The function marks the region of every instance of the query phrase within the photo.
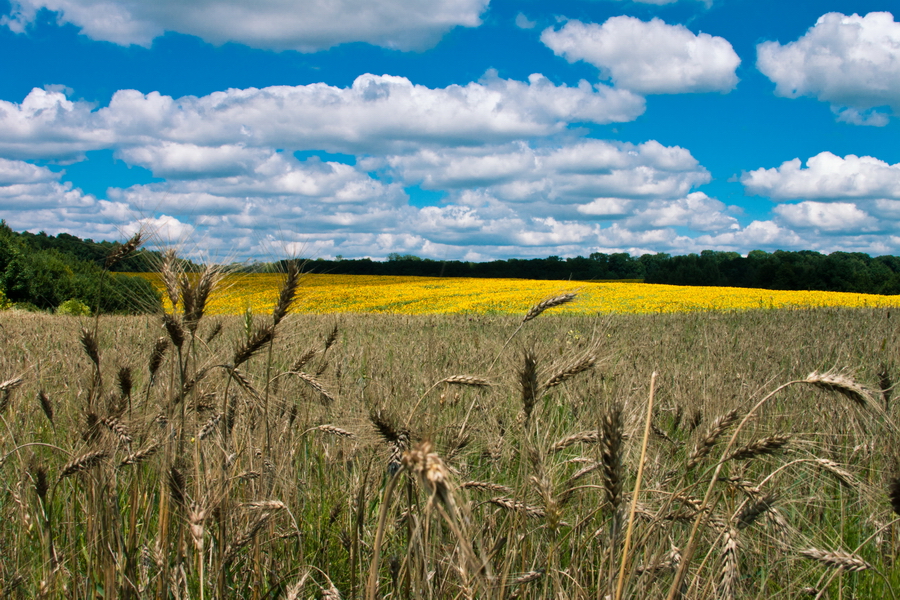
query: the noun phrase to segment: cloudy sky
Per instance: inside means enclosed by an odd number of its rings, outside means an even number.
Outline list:
[[[218,257],[271,259],[286,255],[382,258],[395,251],[439,260],[588,255],[592,252],[683,253],[711,250],[785,249],[900,254],[900,24],[896,0],[336,0],[325,2],[265,0],[0,0],[0,214],[13,228],[118,240],[145,224],[164,242],[180,242]]]

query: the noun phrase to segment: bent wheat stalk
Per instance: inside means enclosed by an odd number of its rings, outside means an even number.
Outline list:
[[[761,407],[783,390],[797,384],[807,384],[837,392],[854,403],[864,405],[858,396],[864,388],[846,377],[828,377],[813,372],[805,379],[789,381],[776,388],[756,403],[746,414],[735,429],[716,466],[697,515],[692,526],[682,561],[673,580],[666,600],[674,600],[680,596],[680,591],[698,543],[700,526],[705,523],[712,512],[711,502],[713,493],[721,471],[731,453],[737,439],[743,428]]]
[[[631,539],[633,531],[634,520],[642,477],[653,413],[654,396],[657,374],[654,370],[651,376],[650,391],[647,408],[645,426],[642,443],[642,448],[637,470],[635,486],[633,492],[622,556],[616,591],[615,600],[621,600],[623,591]]]

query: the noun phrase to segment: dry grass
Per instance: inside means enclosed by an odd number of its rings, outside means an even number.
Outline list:
[[[291,273],[267,314],[209,319],[202,305],[215,295],[218,271],[185,278],[171,261],[167,280],[179,311],[166,317],[111,317],[98,320],[0,312],[5,351],[0,358],[0,597],[335,598],[605,598],[621,584],[623,598],[794,598],[811,589],[822,597],[889,597],[900,585],[897,408],[888,389],[897,378],[899,331],[888,309],[827,309],[671,315],[561,316],[533,308],[534,317],[299,315],[290,313]],[[658,372],[652,415],[647,412],[651,374]],[[639,465],[644,465],[639,494],[633,494]]]

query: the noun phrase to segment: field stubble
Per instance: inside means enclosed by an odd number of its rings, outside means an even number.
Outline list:
[[[532,318],[480,315],[311,315],[216,317],[181,313],[167,317],[106,317],[96,320],[0,312],[5,351],[0,358],[0,459],[0,580],[6,597],[45,597],[426,598],[699,598],[890,597],[900,586],[898,508],[896,405],[890,394],[898,375],[898,314],[890,309],[818,309],[595,316],[558,315],[547,305]],[[654,379],[653,409],[646,418]]]

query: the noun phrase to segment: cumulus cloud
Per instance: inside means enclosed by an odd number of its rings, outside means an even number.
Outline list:
[[[63,231],[74,232],[97,239],[120,238],[120,233],[117,228],[134,215],[126,204],[100,200],[73,187],[71,183],[58,181],[62,174],[23,161],[0,159],[0,210],[5,221],[15,229],[43,230],[54,234]]]
[[[780,167],[768,169],[762,168],[743,174],[741,180],[748,193],[779,199],[801,199],[834,200],[853,198],[885,198],[900,199],[900,163],[892,165],[871,156],[848,155],[842,158],[829,152],[823,152],[808,159],[804,169],[799,158],[784,162]]]
[[[195,144],[162,141],[157,143],[133,147],[126,147],[118,151],[116,156],[129,164],[142,166],[152,171],[155,176],[171,179],[187,179],[201,177],[236,176],[250,172],[270,156],[272,152],[258,148],[247,149],[243,144],[225,144],[218,146],[199,146]]]
[[[709,181],[709,174],[686,149],[678,147],[666,147],[653,140],[638,145],[597,140],[578,140],[552,148],[536,148],[520,142],[508,145],[421,151],[409,154],[388,156],[384,161],[391,174],[411,184],[418,184],[427,189],[460,189],[483,188],[500,200],[516,203],[548,202],[556,205],[589,204],[599,197],[634,198],[678,197],[687,194],[693,187]],[[369,159],[364,165],[369,168],[377,167],[380,161]],[[589,210],[581,214],[600,214]]]
[[[0,158],[0,187],[4,187],[19,184],[31,184],[56,181],[60,177],[60,173],[56,173],[45,167],[38,166],[22,161],[9,160]]]
[[[856,124],[884,126],[888,121],[887,113],[875,109],[886,106],[896,113],[900,108],[900,23],[895,22],[890,12],[874,12],[863,16],[828,13],[820,17],[812,28],[796,41],[783,45],[774,41],[763,42],[757,46],[757,67],[776,84],[775,94],[790,98],[808,96],[830,103],[839,120]]]
[[[541,41],[557,55],[565,57],[569,62],[585,61],[600,69],[602,77],[611,79],[615,86],[643,94],[662,94],[704,92],[717,92],[726,93],[734,89],[738,81],[735,70],[741,62],[730,43],[723,38],[703,33],[695,34],[682,25],[670,25],[657,18],[647,22],[628,16],[616,16],[599,25],[572,20],[559,29],[548,28],[541,34]]]
[[[644,112],[644,99],[628,91],[582,82],[577,86],[556,85],[540,74],[530,75],[528,82],[501,79],[489,73],[482,81],[436,89],[415,84],[400,76],[362,74],[348,89],[319,84],[226,90],[201,97],[174,98],[154,92],[146,94],[133,90],[116,91],[107,107],[94,110],[87,103],[70,101],[61,93],[34,88],[20,105],[0,100],[0,156],[15,158],[75,157],[84,151],[107,147],[157,146],[165,142],[181,144],[180,151],[187,152],[187,145],[228,148],[217,151],[194,149],[195,160],[229,160],[223,155],[254,147],[309,149],[354,153],[373,153],[432,145],[468,145],[500,142],[526,137],[553,135],[565,130],[570,123],[608,123],[632,120]],[[161,157],[152,158],[152,148],[133,158],[162,166]]]
[[[879,225],[877,220],[853,203],[840,202],[830,203],[806,201],[796,204],[780,204],[774,208],[774,212],[788,225],[797,228],[810,228],[826,232],[842,232],[847,233],[878,230]]]
[[[693,192],[682,198],[671,200],[655,200],[635,211],[634,215],[623,221],[623,225],[633,229],[645,229],[669,227],[685,227],[702,232],[733,230],[739,228],[737,219],[724,213],[727,208],[725,204],[716,199],[708,197],[704,192]]]
[[[150,2],[143,0],[11,0],[11,12],[0,18],[0,23],[19,33],[33,22],[41,8],[53,11],[59,24],[71,23],[89,38],[124,45],[150,46],[153,40],[168,30],[195,36],[217,45],[234,42],[257,48],[313,52],[348,42],[367,42],[375,45],[404,50],[423,50],[436,44],[445,33],[456,26],[475,27],[481,24],[480,15],[486,10],[489,0],[330,0],[326,2],[295,2],[291,0],[154,0]]]
[[[677,239],[672,228],[681,227],[702,231],[733,226],[720,201],[689,191],[710,176],[686,150],[652,141],[637,145],[576,139],[559,140],[561,147],[535,148],[521,142],[500,146],[466,147],[358,160],[356,166],[313,158],[300,161],[288,152],[250,153],[240,148],[227,149],[221,156],[190,146],[168,146],[170,155],[207,170],[204,174],[109,191],[108,205],[119,210],[115,223],[135,223],[135,214],[196,225],[195,236],[202,236],[207,249],[251,253],[272,232],[290,232],[284,243],[313,244],[324,255],[368,256],[382,257],[392,251],[444,257],[522,255],[577,254],[610,242],[609,222],[614,219],[634,233],[630,239],[619,233],[616,239],[647,242]],[[446,200],[437,206],[411,207],[403,187],[426,182],[447,192]],[[174,165],[155,148],[126,156],[157,172],[185,173],[188,169]],[[590,208],[596,205],[598,191],[616,195],[622,214],[604,214]]]
[[[795,232],[772,221],[755,220],[744,228],[712,235],[701,235],[691,242],[699,248],[707,248],[736,251],[744,251],[749,248],[756,249],[809,249],[813,247],[803,238]]]
[[[515,25],[521,29],[532,29],[536,27],[537,23],[534,21],[529,20],[527,16],[520,12],[517,15],[515,19]]]

